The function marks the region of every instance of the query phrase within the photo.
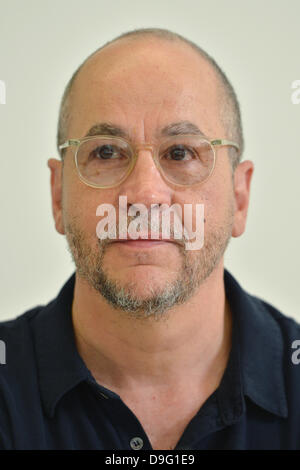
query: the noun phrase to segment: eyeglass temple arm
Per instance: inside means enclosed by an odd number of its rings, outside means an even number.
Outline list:
[[[67,147],[79,144],[80,142],[79,140],[71,139],[69,140],[68,140],[64,143],[59,146],[59,150],[61,150],[67,148]]]
[[[240,149],[239,145],[232,141],[224,139],[216,139],[216,140],[209,141],[212,145],[217,146],[227,145],[235,147],[237,150],[238,152]]]

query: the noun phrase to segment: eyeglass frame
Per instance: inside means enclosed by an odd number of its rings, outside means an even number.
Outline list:
[[[202,181],[188,185],[173,182],[166,177],[158,162],[157,156],[154,150],[159,148],[162,144],[158,146],[149,143],[141,144],[133,146],[130,142],[122,137],[101,134],[99,135],[88,136],[78,139],[70,139],[66,141],[58,147],[61,150],[71,147],[77,146],[74,156],[75,164],[78,175],[81,181],[88,186],[99,189],[110,189],[118,186],[126,180],[134,169],[138,156],[139,150],[144,149],[151,150],[154,162],[160,173],[167,182],[173,185],[183,187],[189,187],[202,184],[208,180],[214,171],[216,160],[216,156],[215,147],[222,146],[232,146],[239,152],[240,148],[237,143],[226,139],[216,139],[210,140],[201,136],[197,136],[197,134],[181,134],[167,137],[164,141],[167,141],[173,137],[200,137],[201,141],[208,143],[212,148],[214,156],[214,162],[211,170],[208,176]],[[123,141],[131,148],[133,155],[132,162],[124,177],[116,184],[108,186],[97,185],[87,181],[82,175],[78,167],[77,156],[80,146],[83,142],[96,139],[98,138]]]

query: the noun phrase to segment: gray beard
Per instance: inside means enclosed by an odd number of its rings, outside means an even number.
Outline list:
[[[193,252],[188,251],[183,247],[179,247],[182,262],[176,279],[171,282],[165,282],[162,287],[150,289],[150,295],[143,298],[135,294],[135,283],[120,283],[107,274],[103,266],[103,261],[106,250],[111,241],[97,239],[99,249],[95,254],[87,242],[84,232],[81,231],[75,218],[65,224],[65,231],[68,243],[68,247],[77,269],[78,276],[84,279],[94,289],[115,309],[125,313],[129,316],[138,319],[150,318],[154,320],[158,320],[167,318],[166,314],[172,307],[185,303],[209,276],[219,263],[230,240],[233,221],[233,213],[231,212],[226,224],[222,228],[216,229],[206,237],[204,245],[201,250]]]

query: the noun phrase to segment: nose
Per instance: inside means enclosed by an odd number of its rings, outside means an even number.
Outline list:
[[[134,168],[128,177],[120,186],[120,195],[126,195],[128,204],[129,205],[140,203],[145,205],[150,210],[152,204],[160,205],[165,204],[171,205],[173,189],[169,186],[162,176],[153,159],[151,148],[144,148],[138,151],[137,160]]]

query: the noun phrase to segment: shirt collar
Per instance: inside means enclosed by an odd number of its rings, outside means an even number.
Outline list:
[[[57,297],[44,307],[33,319],[33,327],[38,373],[41,395],[44,407],[47,414],[52,418],[57,403],[63,395],[80,383],[88,378],[90,374],[79,354],[76,347],[71,313],[72,309],[73,295],[75,280],[75,272],[65,284],[60,291]]]
[[[223,421],[228,424],[238,419],[245,409],[243,394],[247,395],[254,403],[270,412],[282,417],[287,417],[288,412],[285,392],[283,368],[282,369],[283,343],[280,328],[262,301],[246,293],[228,271],[224,269],[224,282],[226,295],[233,315],[233,323],[232,346],[228,363],[218,390],[218,400]],[[78,353],[76,346],[71,316],[75,278],[75,272],[64,285],[56,298],[47,305],[33,318],[33,330],[41,396],[46,413],[52,418],[56,405],[63,395],[83,381],[88,379],[93,381],[93,377]]]
[[[232,347],[228,366],[225,371],[220,389],[223,393],[221,401],[224,421],[228,422],[237,419],[246,407],[241,396],[246,395],[257,405],[274,414],[281,417],[288,417],[288,411],[284,380],[283,361],[284,348],[282,335],[279,325],[270,312],[270,306],[258,298],[247,293],[227,270],[224,270],[224,281],[226,296],[229,302],[233,318]],[[236,399],[230,401],[229,390],[235,390]]]

